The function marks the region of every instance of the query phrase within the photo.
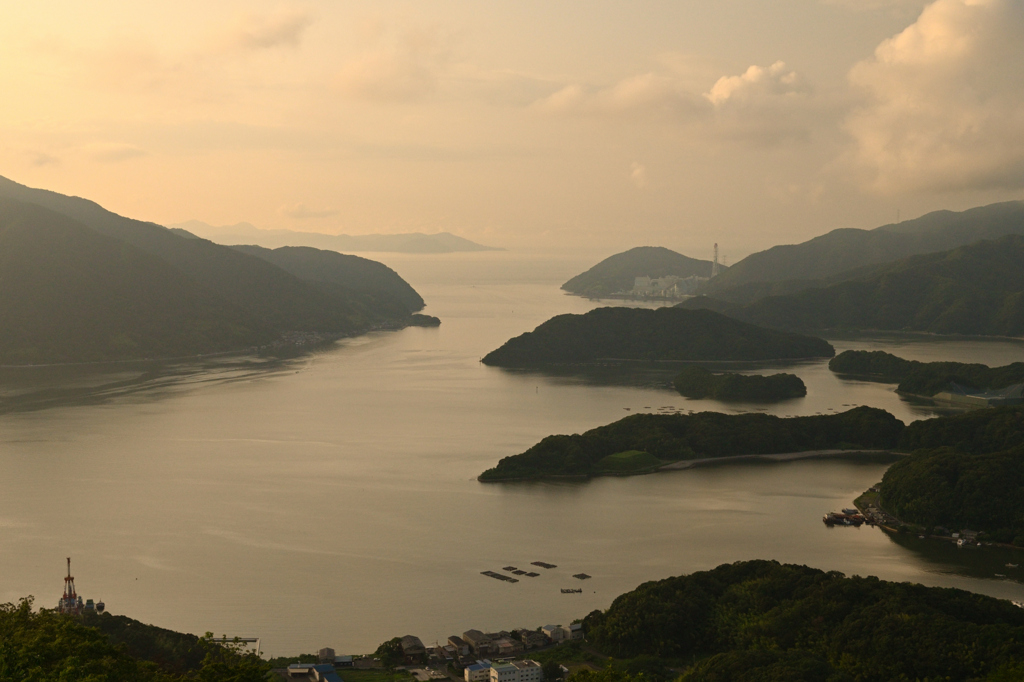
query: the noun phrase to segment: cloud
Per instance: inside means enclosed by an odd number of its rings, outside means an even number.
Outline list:
[[[380,102],[410,101],[423,98],[436,90],[441,77],[448,69],[451,55],[448,41],[434,29],[421,29],[390,32],[381,31],[375,41],[376,45],[344,64],[338,73],[337,86],[345,95]]]
[[[740,76],[724,76],[717,81],[708,93],[703,96],[717,108],[738,101],[747,102],[760,98],[798,93],[805,90],[800,78],[795,71],[787,70],[784,62],[777,61],[768,67],[752,65]]]
[[[229,31],[230,41],[233,45],[250,50],[256,50],[280,47],[297,47],[301,42],[303,33],[314,21],[312,15],[307,12],[294,9],[283,9],[274,14],[266,15],[249,14],[239,17],[234,27]]]
[[[134,145],[117,143],[93,143],[85,145],[82,149],[90,159],[97,161],[107,163],[114,163],[123,161],[148,155],[148,152]]]
[[[883,193],[916,190],[935,191],[1024,187],[1024,87],[1024,4],[1016,0],[936,0],[904,31],[880,44],[871,58],[856,65],[849,74],[850,82],[862,93],[864,100],[845,120],[845,128],[855,141],[855,161],[869,173],[872,186]]]
[[[340,210],[331,208],[317,210],[309,208],[302,202],[281,206],[279,212],[283,215],[295,219],[301,220],[334,216],[338,214]]]
[[[783,141],[807,139],[810,128],[823,122],[823,104],[810,99],[811,90],[801,77],[779,60],[768,67],[753,65],[740,75],[719,77],[706,93],[692,84],[692,74],[673,70],[634,75],[602,88],[587,87],[580,84],[568,84],[532,104],[533,109],[550,114],[602,116],[661,119],[678,126],[692,126],[705,133],[728,139],[741,140],[759,145],[776,144]],[[833,123],[836,117],[830,112],[828,117]]]
[[[647,175],[647,170],[645,166],[635,161],[631,166],[630,176],[632,181],[637,188],[644,188],[647,184],[648,180]]]

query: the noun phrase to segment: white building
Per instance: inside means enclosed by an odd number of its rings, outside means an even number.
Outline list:
[[[490,682],[543,682],[543,674],[541,665],[537,662],[532,660],[523,660],[504,664],[493,664],[490,669]]]

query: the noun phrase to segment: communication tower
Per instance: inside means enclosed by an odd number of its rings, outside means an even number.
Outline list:
[[[718,275],[720,271],[719,258],[719,248],[716,242],[714,245],[714,256],[712,269],[711,273],[711,277],[714,277]]]
[[[70,570],[70,556],[67,559],[67,575],[64,579],[65,585],[63,595],[59,602],[57,610],[59,613],[73,615],[80,615],[84,607],[82,599],[77,595],[73,577]]]

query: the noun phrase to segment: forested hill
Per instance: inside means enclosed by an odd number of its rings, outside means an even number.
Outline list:
[[[634,248],[624,252],[610,256],[588,270],[574,277],[561,286],[564,291],[584,296],[599,297],[631,290],[634,285],[635,278],[645,276],[656,278],[668,276],[688,277],[692,276],[711,277],[712,261],[694,259],[662,247],[651,247],[647,246]]]
[[[747,283],[824,279],[835,273],[866,265],[889,262],[915,255],[949,250],[984,239],[993,239],[1009,234],[1024,235],[1024,202],[1014,201],[974,208],[963,212],[937,211],[918,218],[869,230],[846,228],[835,230],[800,244],[776,246],[743,259],[705,285],[703,292],[709,295]]]
[[[875,408],[859,407],[842,413],[786,418],[759,413],[727,414],[708,412],[693,414],[636,414],[580,434],[549,436],[523,453],[503,458],[492,468],[480,475],[479,480],[486,482],[565,476],[584,477],[602,475],[608,459],[623,453],[638,452],[654,456],[653,466],[675,461],[743,455],[761,455],[827,449],[890,450],[898,445],[904,424],[886,411]]]
[[[401,324],[422,301],[393,279],[380,289],[354,291],[337,282],[308,281],[258,257],[200,239],[186,239],[160,226],[120,217],[87,200],[34,189],[0,178],[0,228],[5,247],[0,256],[0,309],[4,314],[0,332],[7,342],[0,346],[0,363],[45,363],[168,357],[235,350],[272,341],[285,332],[356,333],[382,323]]]
[[[425,304],[421,296],[392,269],[381,263],[361,257],[308,247],[281,247],[273,250],[257,246],[232,246],[236,250],[263,259],[304,280],[334,285],[343,289],[388,299],[401,306],[407,314],[422,310]]]
[[[998,389],[1024,382],[1024,361],[1000,367],[991,367],[975,363],[910,361],[882,351],[847,350],[830,360],[829,367],[835,373],[853,375],[898,384],[897,390],[904,393],[926,396],[930,396],[947,389],[953,383],[979,390]]]
[[[698,296],[683,302],[680,307],[691,309],[711,307],[739,320],[772,328],[796,330],[903,330],[950,334],[1024,336],[1024,237],[1011,235],[995,240],[983,241],[946,252],[916,256],[885,265],[866,268],[847,281],[786,295],[766,297],[745,305],[729,304]]]
[[[583,620],[588,643],[602,653],[618,659],[656,658],[684,672],[680,682],[797,680],[821,682],[851,682],[859,680],[1019,680],[1024,673],[1024,610],[1007,601],[955,589],[882,581],[874,577],[846,577],[839,573],[767,561],[749,561],[722,565],[715,569],[648,583],[615,599],[607,611],[594,611]]]
[[[586,363],[605,359],[655,361],[744,361],[822,357],[831,357],[835,350],[825,341],[815,337],[770,330],[741,322],[707,310],[692,311],[669,307],[654,309],[608,307],[594,310],[582,315],[567,314],[554,317],[530,332],[514,338],[483,358],[484,364],[507,367],[518,367]]]

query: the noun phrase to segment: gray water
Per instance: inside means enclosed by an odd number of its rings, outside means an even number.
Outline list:
[[[886,465],[828,461],[726,466],[638,477],[573,482],[482,485],[474,478],[502,457],[519,453],[548,434],[580,432],[639,411],[663,408],[730,411],[761,409],[780,415],[825,413],[863,404],[885,408],[906,422],[935,415],[933,408],[902,401],[889,385],[838,379],[820,361],[793,366],[808,386],[808,397],[768,407],[684,400],[655,372],[623,382],[621,376],[551,376],[485,367],[477,361],[487,352],[558,313],[586,311],[603,303],[563,295],[558,285],[591,263],[500,253],[385,259],[422,293],[442,327],[370,334],[291,362],[264,365],[236,359],[146,376],[151,367],[0,372],[0,537],[0,602],[35,594],[38,605],[53,606],[61,592],[65,556],[71,556],[79,593],[106,602],[111,611],[176,630],[262,637],[265,651],[278,656],[330,646],[345,653],[367,652],[395,635],[416,634],[429,643],[469,629],[532,627],[577,619],[643,582],[743,559],[767,558],[856,574],[962,588],[1007,598],[1024,599],[1021,571],[1001,567],[1021,554],[963,551],[914,538],[891,539],[878,529],[827,529],[819,520],[881,479]],[[920,360],[949,359],[1001,364],[1021,359],[1024,348],[1016,342],[883,337],[835,341],[836,348],[877,348]],[[484,577],[480,572],[540,560],[559,566],[513,585]],[[566,587],[583,587],[584,594],[560,595]],[[583,583],[570,576],[580,571],[594,576]]]

